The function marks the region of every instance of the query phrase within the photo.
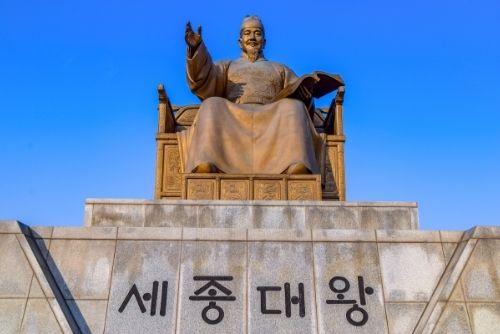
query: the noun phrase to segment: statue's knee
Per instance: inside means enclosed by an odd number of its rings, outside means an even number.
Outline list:
[[[218,97],[210,97],[206,99],[205,99],[202,104],[203,106],[211,108],[216,108],[222,104],[223,102],[224,104],[225,99]]]
[[[305,108],[305,106],[303,102],[296,99],[286,98],[281,101],[283,107],[284,107],[288,109],[299,110]]]

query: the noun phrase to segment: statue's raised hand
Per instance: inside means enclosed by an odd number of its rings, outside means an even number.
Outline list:
[[[185,40],[188,46],[192,49],[196,49],[200,44],[202,40],[202,35],[201,37],[202,30],[201,26],[198,27],[197,32],[194,32],[191,26],[191,24],[189,21],[186,25],[185,36]]]

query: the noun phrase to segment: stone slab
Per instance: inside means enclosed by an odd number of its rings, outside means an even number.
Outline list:
[[[37,272],[39,275],[43,275],[39,267],[34,269],[34,277],[33,277],[29,295],[30,298],[35,298],[54,297],[52,291],[51,293],[50,287],[46,286],[46,290],[47,294],[44,293],[41,285],[37,277]],[[48,255],[48,250],[50,246],[51,239],[35,239],[37,244],[44,259],[46,260]]]
[[[318,311],[319,333],[348,333],[352,331],[359,333],[388,333],[383,294],[383,289],[380,279],[380,267],[377,252],[377,244],[373,242],[350,243],[346,242],[326,242],[314,244],[314,262]]]
[[[418,322],[415,328],[412,332],[413,333],[423,333],[428,334],[433,333],[434,330],[446,305],[446,302],[437,302],[434,307],[432,312],[426,322],[426,324],[425,328],[421,331],[418,329],[419,325]],[[419,320],[419,324],[422,317],[424,317],[429,304],[428,304],[425,309],[423,314]]]
[[[145,226],[146,210],[147,205],[139,203],[132,205],[125,202],[118,202],[114,204],[105,204],[99,203],[93,204],[89,207],[86,203],[85,212],[86,212],[85,219],[85,225],[90,227],[101,226]]]
[[[53,239],[50,245],[50,249],[48,259],[48,265],[52,273],[60,283],[62,292],[65,299],[106,299],[108,298],[116,241],[112,240],[105,240]]]
[[[106,240],[112,240],[116,239],[117,235],[117,227],[96,227],[88,228],[66,227],[56,227],[53,229],[52,238],[55,239],[86,239],[99,240],[97,239]]]
[[[252,209],[254,228],[269,228],[273,229],[286,228],[305,228],[305,211],[304,207],[294,207],[289,205],[273,206],[267,206],[255,205]],[[293,220],[293,226],[291,223]]]
[[[31,286],[29,294],[29,298],[38,298],[53,297],[53,293],[47,296],[46,297],[36,277],[33,277]]]
[[[0,299],[0,334],[18,333],[21,325],[21,323],[24,313],[27,300],[24,298],[9,298],[7,299]]]
[[[471,231],[471,237],[480,239],[483,238],[490,239],[488,238],[497,239],[500,233],[500,226],[476,226],[478,227],[474,227]]]
[[[153,204],[145,206],[145,211],[144,222],[147,222],[147,226],[176,227],[180,226],[179,222],[182,222],[182,227],[197,227],[198,221],[198,205],[164,205]]]
[[[11,297],[16,298],[23,297],[27,297],[29,292],[33,273],[28,261],[21,248],[15,234],[0,234],[0,298],[4,298]]]
[[[248,333],[271,333],[278,330],[284,333],[316,333],[317,329],[316,304],[316,297],[314,291],[313,254],[311,243],[250,242],[248,246],[249,271],[248,276],[248,300],[249,305],[248,328]]]
[[[312,229],[312,237],[313,241],[323,241],[358,242],[376,242],[376,235],[374,230],[351,230],[329,229]]]
[[[180,279],[182,283],[178,289],[179,293],[177,324],[177,333],[246,333],[247,302],[246,296],[247,290],[246,284],[247,270],[247,245],[243,242],[188,241],[183,242]],[[213,300],[214,296],[220,300]]]
[[[463,280],[459,279],[455,286],[448,287],[444,289],[439,300],[444,301],[448,300],[450,301],[461,302],[465,301],[462,290],[462,281]],[[443,243],[442,245],[447,266],[457,248],[457,243]],[[452,291],[450,296],[449,294],[450,288]],[[449,295],[449,297],[450,298],[445,297]]]
[[[237,205],[219,205],[215,206],[211,205],[200,205],[198,211],[199,215],[198,220],[198,227],[207,228],[215,227],[216,228],[247,228],[253,225],[253,209],[251,206]]]
[[[119,227],[117,239],[143,240],[182,240],[182,228],[174,227],[150,227],[146,228],[138,227]]]
[[[457,243],[461,241],[464,234],[463,232],[457,231],[440,231],[441,241],[444,242],[453,243]]]
[[[45,299],[29,299],[27,304],[25,313],[23,321],[21,328],[20,333],[24,333],[28,334],[35,333],[63,333],[62,329],[59,324],[49,304],[49,301]]]
[[[437,243],[441,242],[439,231],[429,231],[407,230],[377,230],[376,233],[377,241],[382,242],[401,242],[405,243],[422,242],[432,242]]]
[[[144,241],[120,240],[117,244],[115,261],[109,306],[107,312],[108,316],[106,327],[108,333],[143,332],[152,333],[169,332],[174,333],[175,323],[175,307],[177,299],[176,293],[178,282],[180,254],[180,241],[154,241],[150,240]],[[128,295],[132,292],[138,294]]]
[[[384,288],[385,300],[392,302],[407,302],[429,301],[432,293],[438,282],[439,278],[443,272],[445,267],[444,257],[441,245],[437,243],[380,243],[379,248],[382,277]]]
[[[17,234],[16,237],[28,262],[33,272],[33,277],[30,292],[30,298],[45,297],[53,298],[54,294],[53,289],[50,284],[51,279],[45,274],[49,271],[47,263],[47,258],[49,253],[48,248],[51,242],[51,239],[34,239],[30,237],[27,237],[23,234]],[[35,242],[31,243],[29,242],[34,240]]]
[[[4,234],[21,233],[20,229],[19,228],[18,222],[13,220],[0,220],[0,234]]]
[[[83,333],[104,333],[105,327],[106,310],[108,302],[107,300],[68,300],[69,307]]]
[[[240,201],[218,200],[157,200],[153,201],[137,200],[87,199],[85,211],[85,226],[143,226],[230,228],[243,228],[302,229],[306,228],[317,229],[390,229],[413,230],[418,229],[418,215],[416,202],[346,202],[324,201]]]
[[[389,331],[389,333],[393,334],[406,333],[412,333],[426,305],[425,303],[387,303],[386,306],[387,320]]]
[[[433,332],[437,334],[459,333],[468,334],[472,334],[465,303],[447,303],[441,316]]]
[[[304,230],[297,229],[295,230],[265,229],[248,229],[248,240],[251,241],[312,241],[311,231],[310,229]]]
[[[247,241],[247,229],[229,228],[182,228],[182,240],[209,240],[232,241]]]
[[[462,280],[466,301],[481,301],[500,302],[500,239],[480,239],[477,244],[466,266],[462,275]]]
[[[499,326],[500,322],[500,303],[471,303],[467,305],[471,319],[471,323],[472,329],[474,334],[485,334],[498,333]]]
[[[32,237],[37,238],[43,238],[48,239],[52,237],[52,235],[54,228],[52,227],[41,226],[37,226],[35,227],[30,227],[32,234],[31,232]]]

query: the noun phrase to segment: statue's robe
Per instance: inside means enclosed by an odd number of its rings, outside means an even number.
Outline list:
[[[187,58],[187,78],[191,90],[203,101],[192,125],[188,130],[178,133],[180,151],[185,172],[191,172],[201,163],[214,163],[221,172],[233,174],[281,174],[293,163],[303,163],[314,175],[320,172],[318,163],[324,141],[316,131],[304,104],[301,100],[286,98],[271,102],[283,89],[297,80],[297,76],[286,66],[262,58],[252,62],[244,58],[233,61],[213,62],[203,42],[197,49],[193,56]]]

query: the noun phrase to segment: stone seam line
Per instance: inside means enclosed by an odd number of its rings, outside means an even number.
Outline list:
[[[54,277],[50,271],[49,267],[38,246],[34,238],[31,230],[28,226],[18,222],[19,229],[24,238],[20,235],[18,235],[18,240],[25,255],[31,266],[35,276],[40,284],[43,292],[54,314],[59,325],[64,333],[69,333],[82,334],[81,330],[68,305]],[[55,298],[55,303],[49,301],[47,297],[47,289],[51,290]]]
[[[443,291],[448,285],[455,286],[460,277],[462,272],[472,253],[477,242],[477,239],[472,237],[475,227],[465,233],[461,241],[458,245],[453,255],[445,269],[433,293],[422,314],[413,331],[413,334],[421,334],[431,332],[434,326],[428,321],[435,316],[439,318],[444,309],[438,307],[438,302]],[[443,297],[447,300],[453,291],[453,289],[448,289],[447,295]]]
[[[118,243],[118,228],[116,228],[115,239],[115,243],[113,257],[109,282],[108,295],[106,302],[106,308],[105,312],[104,321],[103,333],[106,333],[106,328],[108,324],[108,311],[110,307],[111,293],[111,291],[113,284],[115,269],[116,262],[116,258]]]

